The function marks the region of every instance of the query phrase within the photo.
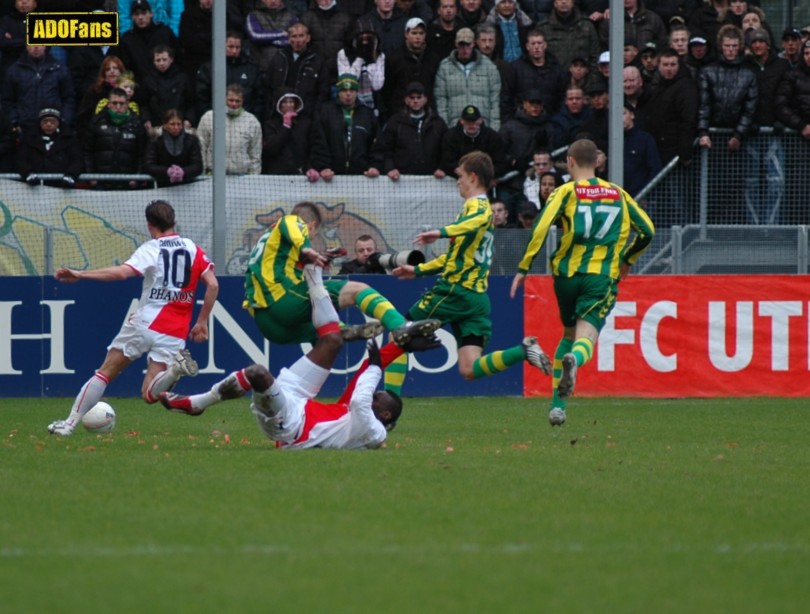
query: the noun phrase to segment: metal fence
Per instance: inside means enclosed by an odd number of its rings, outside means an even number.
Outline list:
[[[810,221],[810,208],[803,179],[810,167],[810,144],[793,131],[775,132],[771,129],[762,129],[758,135],[746,138],[741,149],[732,153],[726,146],[731,130],[711,129],[712,149],[696,149],[691,165],[685,166],[674,160],[636,197],[656,224],[656,239],[636,268],[636,272],[650,274],[741,274],[808,273],[808,225]]]

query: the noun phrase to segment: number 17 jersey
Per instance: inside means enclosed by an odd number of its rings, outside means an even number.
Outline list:
[[[138,307],[134,315],[140,324],[156,332],[183,339],[188,335],[195,301],[195,290],[200,278],[213,264],[203,250],[189,239],[173,234],[148,241],[141,245],[125,263],[143,277],[143,287]]]
[[[569,182],[558,188],[550,195],[542,212],[535,222],[524,256],[518,266],[519,272],[527,274],[534,258],[543,246],[550,228],[558,221],[562,224],[562,234],[557,248],[550,258],[553,276],[570,277],[576,274],[599,274],[618,279],[622,262],[634,264],[652,240],[655,231],[652,221],[630,195],[617,185],[597,178],[592,178],[574,182]]]

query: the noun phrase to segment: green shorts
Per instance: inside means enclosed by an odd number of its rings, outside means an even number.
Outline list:
[[[590,322],[599,332],[603,328],[606,318],[614,306],[618,292],[618,282],[608,276],[592,274],[576,274],[571,277],[554,277],[554,289],[559,309],[561,320],[564,327],[574,327],[578,318]]]
[[[431,290],[427,291],[413,307],[408,311],[407,317],[412,320],[418,320],[430,318],[437,318],[444,324],[450,324],[455,338],[460,345],[464,338],[473,336],[482,337],[484,346],[492,333],[491,315],[491,304],[487,294],[470,291],[457,284],[449,284],[439,280]]]
[[[288,290],[281,298],[266,308],[253,310],[253,316],[259,329],[264,337],[273,343],[286,344],[317,341],[317,334],[312,323],[311,304],[306,281],[302,281]],[[333,279],[324,281],[324,285],[329,293],[334,305],[338,309],[338,295],[348,280]]]

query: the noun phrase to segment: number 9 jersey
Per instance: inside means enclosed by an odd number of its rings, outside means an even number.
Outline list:
[[[141,245],[125,263],[143,277],[143,287],[138,307],[133,316],[135,322],[156,332],[183,339],[188,335],[195,301],[195,290],[201,276],[210,268],[214,266],[204,251],[189,239],[173,234],[148,241]]]

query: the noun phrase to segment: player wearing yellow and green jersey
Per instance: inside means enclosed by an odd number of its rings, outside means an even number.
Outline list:
[[[321,215],[316,205],[309,201],[296,204],[290,214],[282,217],[261,236],[250,255],[246,272],[244,308],[248,309],[265,338],[276,343],[294,343],[317,340],[317,333],[312,323],[311,306],[308,287],[303,275],[302,264],[309,262],[322,266],[327,265],[327,259],[313,248],[310,241],[317,233],[321,223]],[[383,327],[393,332],[395,341],[401,344],[413,337],[432,333],[439,323],[425,323],[409,324],[387,299],[366,284],[342,279],[334,279],[323,282],[336,308],[343,308],[355,305],[366,315],[380,321]],[[382,332],[378,323],[363,325],[344,329],[344,339],[350,340],[369,337]]]
[[[450,238],[450,244],[446,253],[428,262],[418,265],[402,265],[392,273],[403,280],[431,274],[440,274],[439,278],[431,290],[427,291],[407,313],[409,319],[435,318],[451,326],[458,345],[458,370],[465,379],[473,379],[494,374],[524,360],[550,374],[550,361],[533,337],[527,337],[517,346],[483,355],[483,348],[491,335],[491,305],[486,291],[491,262],[493,237],[492,212],[486,193],[494,178],[493,165],[489,155],[476,150],[462,157],[456,170],[459,193],[465,200],[463,209],[454,222],[441,228],[420,233],[415,241],[424,245],[442,238]],[[408,365],[400,362],[393,365],[386,371],[386,389],[398,392],[397,383],[401,386]]]
[[[616,301],[619,280],[625,277],[652,240],[655,232],[652,221],[630,195],[618,186],[595,177],[597,149],[594,142],[585,139],[574,142],[568,149],[567,160],[572,180],[553,191],[532,229],[532,234],[511,288],[511,297],[523,283],[535,257],[542,248],[551,226],[558,222],[562,223],[562,234],[558,247],[550,257],[555,293],[564,331],[554,356],[552,384],[552,406],[548,416],[552,426],[565,423],[566,399],[573,393],[577,369],[590,360],[599,334]]]

